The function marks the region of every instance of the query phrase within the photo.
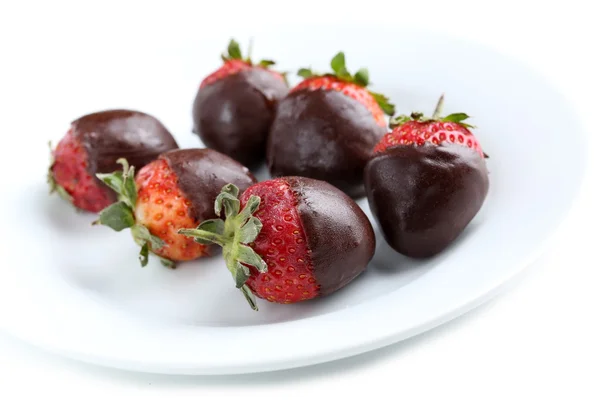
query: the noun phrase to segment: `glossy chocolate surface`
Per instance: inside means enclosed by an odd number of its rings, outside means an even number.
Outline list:
[[[378,125],[370,112],[363,104],[336,91],[317,90],[313,91],[304,89],[290,93],[280,104],[271,130],[267,147],[267,160],[270,172],[273,177],[288,176],[303,176],[329,182],[354,198],[364,196],[363,175],[364,166],[370,157],[373,148],[386,131],[385,127]]]
[[[287,93],[288,88],[284,81],[273,75],[273,73],[260,68],[253,68],[221,79],[198,90],[193,106],[193,130],[201,139],[205,145],[231,157],[250,168],[254,168],[264,161],[266,141],[278,102]]]
[[[372,225],[363,211],[351,198],[329,183],[303,177],[291,177],[287,179],[293,192],[298,200],[298,210],[307,238],[314,267],[314,275],[320,287],[319,296],[327,295],[345,286],[365,270],[375,252],[375,238]]]
[[[141,112],[130,110],[108,110],[86,115],[72,122],[72,130],[74,137],[78,139],[88,153],[88,171],[93,177],[97,173],[110,173],[123,167],[115,162],[122,157],[126,158],[129,164],[135,167],[136,173],[142,167],[155,159],[163,152],[178,148],[176,141],[163,124],[153,116]]]
[[[444,144],[439,146],[429,144],[422,146],[397,146],[388,149],[383,153],[374,157],[367,165],[365,171],[365,182],[369,204],[388,244],[398,252],[407,256],[417,258],[428,257],[438,254],[451,244],[462,232],[479,211],[487,195],[489,187],[488,173],[485,162],[476,152],[462,145]]]
[[[223,186],[229,183],[235,184],[242,192],[257,181],[246,167],[227,156],[211,149],[204,148],[202,149],[184,149],[171,151],[163,154],[159,158],[165,159],[178,178],[178,185],[180,189],[191,203],[190,211],[193,218],[199,222],[217,217],[214,211],[214,203]]]

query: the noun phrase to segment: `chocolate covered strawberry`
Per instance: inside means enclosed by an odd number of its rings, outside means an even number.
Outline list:
[[[110,174],[99,174],[100,179],[117,193],[119,201],[102,210],[95,224],[105,225],[117,231],[129,228],[135,241],[141,246],[140,259],[142,266],[147,265],[150,251],[159,257],[164,265],[173,267],[176,262],[193,260],[211,254],[210,246],[198,243],[177,233],[179,229],[196,227],[202,222],[216,217],[214,210],[214,202],[224,184],[232,182],[245,189],[257,181],[248,169],[229,157],[211,149],[184,149],[170,151],[162,154],[154,161],[144,166],[134,178],[134,168],[129,166],[126,160],[118,160],[123,166],[123,170]]]
[[[241,289],[253,309],[258,309],[254,296],[278,303],[294,303],[327,295],[344,287],[364,271],[374,254],[375,242],[373,229],[367,217],[354,201],[340,190],[326,182],[303,177],[281,177],[252,185],[240,194],[237,185],[227,184],[215,201],[215,211],[226,220],[216,219],[203,222],[197,229],[184,229],[180,233],[201,243],[215,243],[223,247],[223,254],[227,267],[233,276],[237,288]]]
[[[250,168],[256,167],[264,158],[266,140],[278,102],[289,90],[283,75],[268,68],[275,63],[269,60],[263,60],[255,65],[249,57],[243,58],[238,42],[232,40],[228,47],[228,54],[222,56],[224,64],[201,82],[193,106],[193,130],[202,140],[205,145],[231,157]]]
[[[121,167],[115,162],[122,157],[126,157],[134,168],[139,168],[154,160],[163,152],[178,148],[177,144],[171,134],[162,123],[152,116],[141,112],[130,110],[107,110],[82,116],[71,123],[71,127],[52,152],[51,163],[48,173],[48,180],[52,192],[56,192],[79,209],[91,212],[98,212],[115,201],[117,197],[96,177],[96,173],[108,173],[114,171]]]
[[[448,247],[463,231],[480,210],[488,193],[489,182],[484,153],[477,138],[470,132],[472,127],[464,121],[470,117],[463,113],[450,114],[444,117],[440,116],[443,103],[443,95],[432,117],[428,118],[419,113],[397,117],[391,123],[393,130],[382,139],[374,149],[374,155],[365,168],[365,183],[369,205],[389,245],[401,254],[417,258],[434,256]]]
[[[363,169],[371,154],[372,149],[386,132],[386,114],[393,115],[394,107],[383,95],[371,92],[367,88],[369,84],[369,73],[364,68],[352,75],[347,71],[344,53],[339,52],[330,62],[333,73],[318,75],[307,69],[301,69],[298,74],[304,78],[280,103],[270,131],[267,149],[267,160],[270,172],[273,177],[284,176],[303,176],[326,181],[339,188],[352,197],[357,197],[365,194],[362,179]]]

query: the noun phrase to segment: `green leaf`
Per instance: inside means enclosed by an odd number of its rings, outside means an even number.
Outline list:
[[[123,195],[127,200],[132,208],[134,208],[136,204],[137,198],[137,188],[135,182],[135,171],[133,166],[129,168],[126,159],[119,159],[117,162],[122,164],[124,169]]]
[[[243,268],[243,266],[237,262],[234,262],[232,266],[228,268],[232,274],[236,287],[237,288],[241,288],[245,283],[248,279],[250,275],[245,271],[249,272],[247,268]]]
[[[268,67],[276,64],[276,62],[272,60],[268,60],[264,59],[259,62],[259,65],[266,68]]]
[[[250,216],[256,212],[260,205],[261,199],[255,195],[251,195],[248,200],[243,210],[238,214],[237,218],[240,224],[243,224]]]
[[[239,262],[237,262],[237,268],[242,270],[244,274],[245,275],[249,277],[250,275],[250,270],[247,266],[243,265]]]
[[[150,244],[152,250],[157,250],[164,246],[164,241],[156,236],[152,235],[146,226],[138,224],[135,224],[132,228],[132,233],[136,240],[140,242],[145,242]]]
[[[122,192],[123,184],[123,171],[114,171],[116,172],[105,174],[101,173],[95,174],[100,180],[117,193],[119,194]]]
[[[221,216],[221,210],[225,208],[225,213],[226,217],[233,216],[239,213],[240,207],[240,202],[237,197],[239,194],[239,188],[232,184],[226,184],[222,189],[215,201],[215,212],[217,216]]]
[[[228,54],[231,59],[242,59],[242,55],[240,47],[238,42],[233,39],[231,39],[229,44],[228,47]]]
[[[256,301],[256,299],[254,295],[247,285],[244,284],[240,289],[248,303],[254,311],[258,311],[258,307]]]
[[[305,79],[313,77],[315,75],[312,70],[306,68],[302,68],[298,70],[297,75]]]
[[[409,116],[405,115],[400,115],[390,120],[389,127],[392,128],[405,124],[405,123],[410,121],[413,119]]]
[[[458,123],[470,118],[466,113],[455,113],[447,116],[442,119],[442,121],[447,122],[453,122]]]
[[[211,220],[206,220],[201,223],[197,228],[199,230],[210,232],[215,234],[222,235],[224,231],[224,221],[220,219],[209,219]]]
[[[348,79],[346,78],[352,77],[346,68],[345,56],[343,52],[338,52],[332,59],[330,64],[332,69],[339,78]]]
[[[237,198],[239,195],[240,190],[239,189],[236,185],[230,183],[225,185],[224,185],[220,192],[223,192],[228,193]]]
[[[149,258],[149,247],[147,242],[142,245],[139,255],[139,260],[141,264],[142,268],[143,267],[147,266]]]
[[[263,272],[267,272],[267,265],[263,259],[250,247],[245,245],[239,245],[236,257],[238,262],[255,267],[258,271]]]
[[[369,82],[369,73],[367,69],[363,68],[361,68],[355,73],[354,78],[354,82],[361,86],[365,86],[364,87],[368,86]]]
[[[220,219],[210,219],[202,222],[197,228],[198,229],[193,230],[196,235],[194,238],[196,242],[205,245],[209,245],[215,243],[216,239],[218,244],[224,242],[219,238],[223,235],[224,229],[224,221]],[[180,231],[185,232],[185,229]]]
[[[370,93],[374,98],[380,107],[386,115],[390,116],[394,115],[395,111],[395,106],[391,103],[390,103],[388,98],[382,94],[378,93],[370,92]]]
[[[55,181],[54,186],[55,184],[54,189],[59,196],[61,198],[66,201],[70,203],[73,203],[73,198],[62,186],[58,185]]]
[[[100,212],[98,220],[93,223],[96,224],[101,224],[109,227],[118,232],[130,227],[134,226],[135,222],[132,210],[128,205],[122,202],[116,202],[106,208]]]
[[[176,267],[176,263],[168,259],[158,256],[157,256],[160,260],[161,264],[166,267],[171,269],[175,269]]]
[[[413,120],[418,121],[422,121],[424,116],[423,113],[419,112],[414,112],[410,114],[410,118]]]
[[[135,183],[135,174],[134,167],[129,167],[126,159],[121,158],[116,161],[123,166],[123,170],[110,173],[97,173],[96,175],[100,180],[117,193],[119,201],[126,203],[129,207],[134,208],[137,200],[137,189]]]
[[[260,232],[263,226],[262,222],[256,217],[252,216],[240,229],[240,243],[247,244],[254,242],[254,241]]]
[[[240,207],[240,201],[235,197],[229,193],[223,192],[217,196],[216,202],[216,206],[215,211],[218,217],[221,215],[221,210],[224,209],[226,217],[232,217],[238,214]]]
[[[446,122],[450,122],[457,123],[467,128],[473,129],[476,127],[475,126],[465,123],[464,121],[471,117],[464,113],[455,113],[447,116],[442,119],[442,121]]]

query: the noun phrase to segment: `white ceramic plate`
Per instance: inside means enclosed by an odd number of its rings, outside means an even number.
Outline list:
[[[346,288],[329,297],[296,305],[276,305],[260,301],[260,312],[251,312],[219,258],[185,265],[174,271],[164,268],[154,258],[145,270],[137,265],[137,249],[127,232],[117,234],[106,228],[89,226],[94,216],[76,213],[56,196],[48,197],[45,176],[48,159],[47,140],[57,141],[75,117],[104,108],[129,107],[152,113],[165,123],[183,147],[201,146],[191,131],[191,104],[201,78],[220,64],[219,55],[230,38],[225,36],[171,42],[167,44],[115,42],[73,49],[56,47],[37,75],[16,75],[14,88],[29,88],[28,99],[3,120],[4,134],[13,134],[11,150],[0,160],[4,183],[12,195],[1,196],[3,269],[0,275],[0,327],[20,338],[48,350],[80,360],[129,370],[189,374],[227,374],[285,369],[346,357],[399,341],[450,320],[489,299],[539,254],[566,214],[577,193],[584,166],[583,140],[576,119],[561,96],[545,81],[516,62],[479,46],[442,36],[374,26],[370,34],[342,27],[325,29],[314,27],[272,31],[254,35],[254,57],[276,57],[282,69],[294,70],[309,63],[315,69],[324,70],[335,51],[345,50],[349,68],[369,67],[375,90],[389,94],[400,112],[419,110],[430,112],[441,92],[446,93],[446,112],[468,112],[489,159],[491,189],[483,209],[453,247],[431,260],[415,262],[393,253],[378,234],[377,253],[366,273]],[[563,135],[569,135],[569,146],[564,145]],[[249,37],[238,36],[243,45]],[[306,46],[318,39],[319,45]],[[359,204],[368,211],[365,200]]]

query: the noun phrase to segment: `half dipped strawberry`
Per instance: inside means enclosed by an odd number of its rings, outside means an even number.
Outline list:
[[[116,201],[116,196],[96,177],[96,173],[111,173],[121,168],[116,162],[119,158],[126,157],[134,168],[140,168],[157,158],[161,153],[178,148],[176,141],[164,125],[155,117],[138,111],[118,109],[119,110],[108,110],[85,115],[72,122],[70,128],[55,149],[51,150],[51,161],[48,173],[48,182],[52,192],[57,192],[61,197],[70,202],[78,209],[96,213]]]
[[[173,267],[178,262],[188,261],[211,255],[214,246],[200,244],[177,233],[180,229],[197,227],[203,221],[215,218],[214,203],[223,185],[232,182],[245,189],[257,181],[246,167],[234,160],[212,149],[181,149],[163,153],[154,161],[144,166],[135,176],[133,167],[128,165],[126,160],[119,160],[124,170],[109,174],[98,174],[99,178],[117,194],[119,200],[101,211],[98,219],[94,224],[107,226],[118,232],[129,228],[134,239],[141,248],[139,257],[142,266],[147,266],[149,253],[153,253],[160,258],[163,265]]]
[[[269,68],[275,63],[270,60],[263,60],[255,65],[249,57],[244,58],[237,42],[232,40],[228,47],[228,54],[222,56],[224,62],[221,67],[203,79],[197,92],[193,105],[193,130],[201,139],[205,145],[231,157],[250,168],[254,168],[264,161],[266,140],[278,103],[289,90],[283,74]]]
[[[223,247],[223,257],[236,285],[243,293],[253,309],[258,310],[255,296],[271,302],[290,304],[326,296],[346,286],[364,271],[374,254],[375,246],[374,231],[366,215],[350,197],[329,183],[304,177],[282,177],[257,183],[249,187],[241,193],[237,185],[229,184],[225,186],[215,201],[215,212],[224,218],[205,221],[194,229],[184,229],[179,232],[186,237],[193,238],[199,243],[214,243]]]
[[[366,166],[364,176],[369,206],[388,244],[399,253],[416,258],[431,257],[443,251],[457,239],[481,209],[489,191],[489,179],[484,154],[478,140],[471,131],[473,127],[465,122],[470,116],[460,113],[441,116],[443,100],[442,96],[432,117],[428,118],[420,113],[397,117],[391,123],[393,130],[385,136],[375,148],[373,157]]]
[[[368,70],[362,68],[352,75],[347,71],[344,53],[339,52],[331,61],[332,73],[319,75],[308,69],[302,69],[297,73],[305,79],[292,89],[280,103],[271,128],[267,149],[267,162],[272,177],[289,176],[302,176],[325,181],[337,187],[352,197],[364,196],[364,188],[362,178],[364,167],[370,156],[373,148],[386,132],[386,114],[393,115],[394,107],[385,96],[368,90],[369,80]]]

